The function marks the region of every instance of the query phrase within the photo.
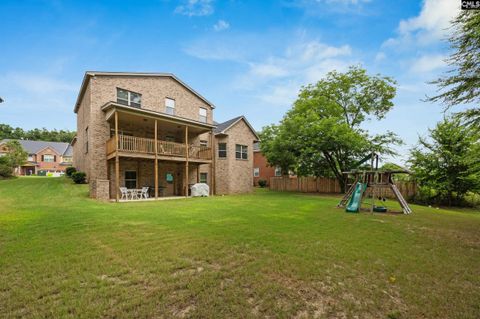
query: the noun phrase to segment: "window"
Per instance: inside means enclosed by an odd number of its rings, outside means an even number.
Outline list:
[[[208,141],[204,140],[200,140],[200,146],[207,147],[208,145]]]
[[[254,177],[259,177],[260,169],[256,167],[255,169],[254,167],[253,173]]]
[[[85,153],[88,153],[89,149],[89,144],[88,131],[88,127],[86,127],[85,132],[85,137],[84,135],[85,141]]]
[[[207,183],[208,173],[200,173],[200,181],[198,182],[203,183]]]
[[[176,140],[175,136],[167,135],[169,136],[165,136],[165,141],[170,142],[176,142]]]
[[[242,145],[236,144],[236,159],[248,159],[248,147],[244,145]]]
[[[139,108],[141,107],[141,94],[128,91],[123,89],[117,88],[117,103],[125,105],[134,107]]]
[[[227,156],[227,144],[225,143],[218,143],[218,157],[221,158],[226,158]]]
[[[34,162],[34,155],[29,155],[27,160],[30,162]]]
[[[129,189],[132,189],[137,188],[137,172],[135,171],[125,171],[125,187]]]
[[[56,156],[54,155],[48,154],[46,154],[42,156],[42,161],[45,162],[55,162],[56,160]]]
[[[200,108],[199,111],[199,121],[201,122],[205,122],[206,124],[207,120],[207,109],[203,108]]]
[[[282,172],[281,167],[277,166],[275,168],[275,176],[282,176]]]
[[[171,115],[175,115],[175,100],[169,98],[165,98],[165,103],[166,113]]]
[[[63,162],[67,163],[71,163],[73,160],[71,156],[64,156],[63,158]]]

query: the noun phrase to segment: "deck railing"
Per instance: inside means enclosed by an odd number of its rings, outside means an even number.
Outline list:
[[[118,151],[132,153],[155,154],[155,140],[150,138],[146,138],[124,135],[120,134],[118,137]],[[181,143],[159,140],[157,140],[157,154],[163,156],[186,157],[186,148],[185,144]],[[188,150],[189,158],[194,159],[211,160],[212,156],[210,147],[189,145]],[[116,151],[115,144],[115,138],[113,135],[106,143],[106,150],[108,156]]]

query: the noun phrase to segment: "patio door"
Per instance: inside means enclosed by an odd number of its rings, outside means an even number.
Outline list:
[[[129,189],[136,189],[137,187],[137,172],[135,171],[125,171],[125,187]]]

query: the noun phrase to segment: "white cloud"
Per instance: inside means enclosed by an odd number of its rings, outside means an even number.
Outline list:
[[[398,27],[398,37],[388,39],[384,44],[385,47],[395,47],[417,45],[424,46],[436,41],[443,39],[448,33],[450,22],[460,11],[460,5],[459,1],[447,0],[424,0],[421,11],[419,15],[405,20],[401,20]]]
[[[285,0],[283,3],[285,6],[303,9],[306,15],[315,16],[321,15],[330,12],[340,13],[345,14],[360,13],[364,12],[364,5],[371,2],[371,0]]]
[[[218,32],[218,31],[222,31],[227,29],[231,26],[230,25],[227,21],[223,20],[219,20],[213,27],[214,30]]]
[[[446,66],[445,59],[447,58],[443,55],[439,54],[435,54],[431,55],[424,55],[417,59],[413,61],[410,70],[413,73],[426,73],[434,71],[442,68]]]
[[[211,15],[214,11],[213,0],[188,0],[175,8],[175,13],[185,15],[190,17],[195,16],[204,16]]]

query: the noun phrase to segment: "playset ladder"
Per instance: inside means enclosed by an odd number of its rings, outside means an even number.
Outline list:
[[[390,184],[390,186],[393,192],[400,204],[403,210],[404,214],[408,214],[412,213],[412,211],[409,206],[405,199],[404,199],[402,195],[395,184]]]
[[[351,186],[348,190],[346,194],[345,194],[340,202],[337,206],[338,207],[345,207],[349,199],[353,193],[355,189],[355,187],[358,181],[358,177],[357,177]]]

